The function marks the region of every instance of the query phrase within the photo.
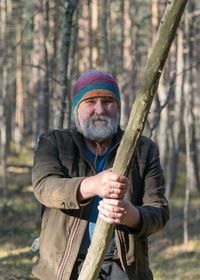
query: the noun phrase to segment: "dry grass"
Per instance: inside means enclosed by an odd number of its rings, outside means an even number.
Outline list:
[[[200,237],[199,233],[200,225],[200,195],[194,197],[190,199],[189,221],[189,240],[188,244],[183,244],[183,207],[184,199],[173,197],[170,201],[171,218],[166,227],[160,232],[151,237],[149,242],[150,252],[150,263],[156,280],[200,280]]]

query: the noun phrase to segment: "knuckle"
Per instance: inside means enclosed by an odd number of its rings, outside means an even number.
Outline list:
[[[120,201],[118,201],[120,200],[116,201],[116,206],[118,206],[119,208],[120,204]]]
[[[109,216],[110,218],[114,218],[116,216],[111,212],[109,212]]]

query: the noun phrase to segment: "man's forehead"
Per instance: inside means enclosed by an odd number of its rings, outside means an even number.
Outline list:
[[[116,102],[114,98],[111,96],[93,96],[89,97],[83,100],[83,101],[94,100],[98,100],[99,99],[104,100],[108,100]]]

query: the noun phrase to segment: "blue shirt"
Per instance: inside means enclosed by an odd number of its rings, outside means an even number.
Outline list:
[[[80,249],[79,254],[87,254],[87,251],[90,245],[93,233],[98,215],[98,211],[97,207],[99,203],[99,202],[102,198],[98,196],[95,196],[94,198],[92,207],[88,223],[82,242]],[[106,169],[106,160],[109,153],[113,147],[112,143],[108,150],[104,154],[98,155],[96,162],[96,173],[98,173]],[[86,150],[89,157],[92,163],[94,163],[95,159],[95,154],[92,153],[86,145]],[[113,253],[113,248],[115,244],[115,239],[113,234],[113,237],[107,253]]]

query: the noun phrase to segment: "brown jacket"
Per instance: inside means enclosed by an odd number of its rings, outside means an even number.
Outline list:
[[[41,280],[65,280],[69,279],[80,248],[81,243],[87,224],[92,203],[92,198],[84,203],[79,203],[77,199],[77,190],[81,181],[87,176],[95,175],[95,170],[87,155],[82,135],[74,129],[66,129],[64,130],[53,130],[46,132],[41,135],[35,155],[35,160],[33,170],[33,188],[36,198],[45,206],[39,243],[40,257],[33,269],[33,274]],[[149,268],[148,257],[148,235],[156,232],[162,229],[168,219],[168,204],[164,194],[164,182],[163,173],[160,165],[158,147],[149,139],[142,136],[140,142],[129,176],[131,183],[131,187],[125,197],[130,200],[138,209],[140,213],[142,222],[141,229],[137,232],[129,228],[122,226],[116,226],[115,233],[118,252],[123,267],[129,275],[129,279],[146,280],[154,279]],[[115,137],[115,144],[107,159],[107,168],[112,167],[116,151],[123,133],[120,129]]]

